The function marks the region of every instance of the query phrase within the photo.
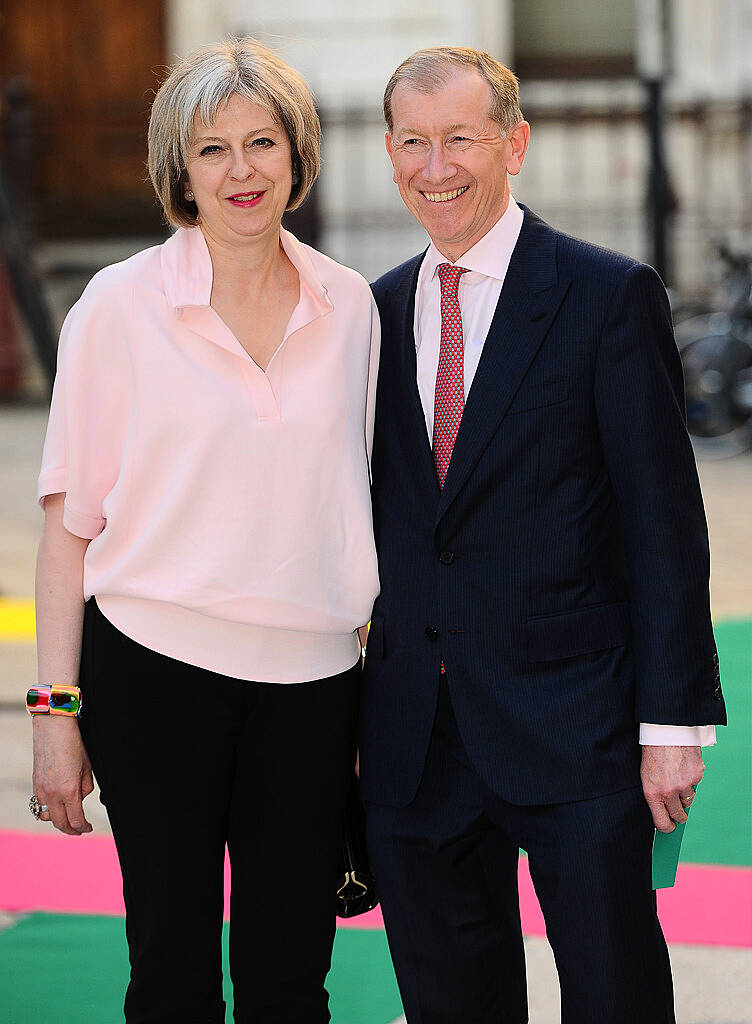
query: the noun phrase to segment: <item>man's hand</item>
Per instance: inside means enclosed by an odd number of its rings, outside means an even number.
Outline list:
[[[700,746],[658,746],[644,745],[642,749],[641,778],[645,798],[650,808],[655,826],[660,832],[671,833],[678,823],[687,822],[686,808],[690,806],[694,798],[694,788],[701,780],[705,770]]]
[[[33,780],[33,790],[41,804],[47,804],[50,810],[41,813],[40,820],[51,821],[56,828],[69,835],[79,835],[93,831],[86,817],[81,803],[94,789],[91,766],[75,719],[62,716],[34,715],[33,720],[34,759]]]

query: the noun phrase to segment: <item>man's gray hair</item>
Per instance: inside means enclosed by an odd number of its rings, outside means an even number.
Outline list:
[[[493,96],[489,115],[506,133],[523,119],[519,104],[519,91],[517,78],[513,72],[485,51],[462,47],[435,47],[418,50],[401,63],[388,82],[384,95],[384,116],[389,132],[393,132],[392,98],[394,90],[399,83],[403,82],[419,92],[431,94],[441,89],[447,82],[452,73],[459,69],[474,70],[489,84]]]

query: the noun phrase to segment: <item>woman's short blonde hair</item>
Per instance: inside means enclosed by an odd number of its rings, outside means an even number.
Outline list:
[[[492,100],[489,116],[506,132],[523,120],[519,105],[519,91],[517,78],[513,72],[485,51],[462,47],[434,47],[418,50],[403,61],[390,78],[385,90],[383,104],[385,119],[389,132],[393,132],[392,98],[394,90],[401,81],[416,90],[430,95],[441,89],[455,70],[474,70],[489,84],[492,94]]]
[[[234,38],[202,48],[176,63],[157,92],[152,107],[148,135],[148,165],[151,179],[168,221],[175,226],[193,227],[197,222],[198,212],[195,203],[186,199],[186,155],[192,138],[195,112],[206,126],[211,126],[219,109],[234,94],[238,94],[267,109],[285,129],[292,149],[293,183],[287,210],[294,210],[302,204],[319,173],[321,129],[313,95],[302,76],[273,52],[253,38]]]

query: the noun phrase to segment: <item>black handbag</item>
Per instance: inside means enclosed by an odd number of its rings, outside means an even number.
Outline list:
[[[358,779],[354,776],[346,802],[342,851],[337,879],[336,896],[336,915],[343,918],[350,918],[372,910],[378,903],[378,897],[367,854],[365,814],[359,793]]]

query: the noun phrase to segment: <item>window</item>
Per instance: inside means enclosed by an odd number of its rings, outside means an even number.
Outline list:
[[[523,79],[542,78],[620,77],[633,75],[635,70],[635,50],[636,20],[634,0],[566,0],[514,0],[514,69]]]

